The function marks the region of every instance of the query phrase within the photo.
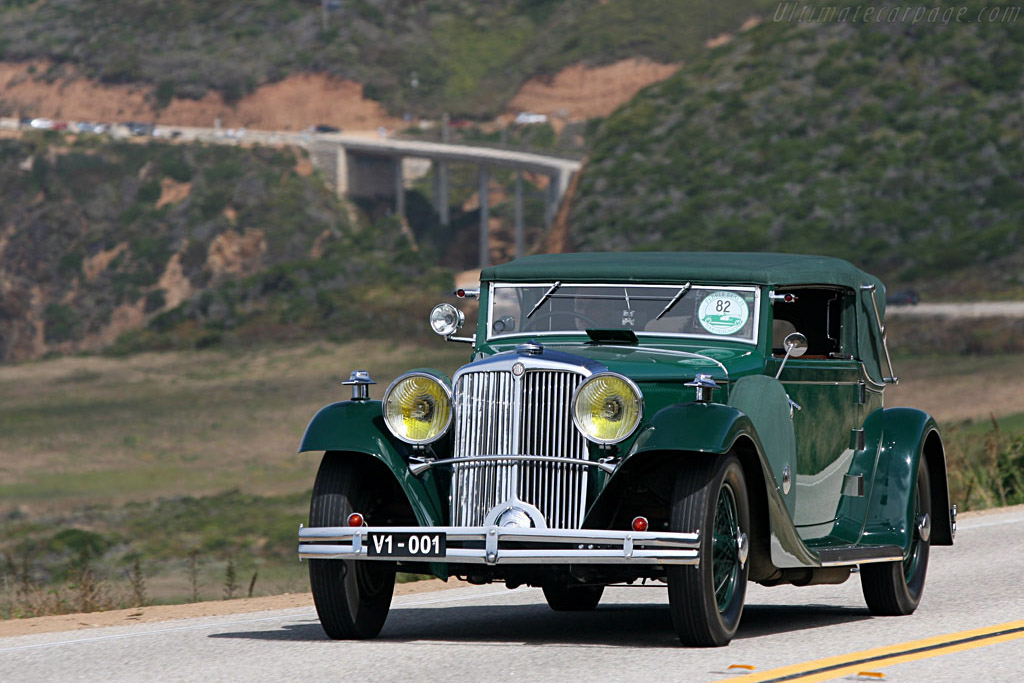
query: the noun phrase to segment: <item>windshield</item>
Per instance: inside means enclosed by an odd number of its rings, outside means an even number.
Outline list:
[[[651,335],[733,340],[756,343],[759,294],[757,287],[724,287],[685,283],[677,285],[651,285],[579,284],[549,282],[524,284],[492,284],[489,300],[488,339],[527,334],[534,336],[553,334],[582,333],[588,329],[628,329],[639,335]]]

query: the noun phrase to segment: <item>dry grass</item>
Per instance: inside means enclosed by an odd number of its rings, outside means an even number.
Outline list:
[[[986,356],[931,356],[894,359],[895,371],[901,378],[900,385],[886,389],[886,406],[909,406],[918,408],[930,413],[942,424],[951,422],[988,420],[990,416],[1001,417],[1024,412],[1024,389],[1021,385],[1021,379],[1024,375],[1024,353]]]
[[[349,397],[348,388],[338,385],[355,368],[368,368],[378,382],[370,394],[378,399],[393,376],[413,366],[431,366],[450,371],[466,360],[468,347],[438,343],[425,349],[397,344],[361,342],[341,345],[324,342],[239,352],[221,351],[149,353],[118,359],[99,357],[62,358],[0,368],[0,497],[7,506],[27,506],[34,513],[96,502],[105,504],[183,494],[200,495],[235,488],[251,493],[278,494],[308,490],[319,459],[295,453],[306,422],[322,405]]]

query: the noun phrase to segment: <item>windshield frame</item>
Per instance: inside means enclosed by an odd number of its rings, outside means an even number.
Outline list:
[[[497,341],[524,337],[579,336],[587,338],[585,330],[517,331],[509,333],[494,333],[493,329],[495,300],[495,290],[499,288],[515,288],[532,287],[548,289],[557,283],[564,287],[568,286],[580,288],[601,288],[640,287],[666,290],[666,304],[687,282],[667,284],[662,283],[612,282],[588,282],[584,283],[551,280],[531,282],[512,282],[496,281],[488,283],[488,296],[484,336],[487,341]],[[683,299],[701,290],[726,291],[744,294],[753,293],[754,299],[752,305],[752,338],[736,337],[724,335],[634,330],[638,338],[650,337],[675,339],[679,340],[724,341],[756,346],[761,336],[760,324],[761,320],[761,286],[747,284],[712,284],[693,281]]]

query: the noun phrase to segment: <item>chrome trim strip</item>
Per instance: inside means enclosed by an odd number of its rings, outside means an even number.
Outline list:
[[[781,380],[781,384],[812,385],[843,386],[857,386],[862,384],[862,380],[852,381],[815,381],[807,380],[803,381],[799,380]]]
[[[821,567],[829,567],[846,565],[901,561],[904,559],[902,549],[897,546],[872,546],[866,547],[849,546],[845,547],[813,549],[819,555]]]
[[[299,555],[301,559],[326,559],[447,562],[471,564],[598,564],[697,565],[699,561],[700,532],[687,533],[669,532],[641,532],[606,530],[568,530],[481,526],[477,527],[316,527],[299,529]],[[485,547],[447,548],[445,558],[427,558],[419,556],[368,557],[368,533],[446,533],[446,542],[481,544]],[[544,544],[574,545],[578,548],[546,548]],[[515,543],[517,547],[508,547],[508,543]],[[334,542],[329,544],[319,544],[314,542]]]
[[[550,346],[544,346],[543,355],[520,354],[515,351],[505,351],[473,362],[461,367],[452,377],[452,387],[458,387],[458,381],[464,374],[488,371],[512,371],[512,367],[517,363],[521,363],[526,370],[546,370],[578,373],[586,378],[598,372],[607,371],[607,367],[601,363],[578,355],[555,350]]]
[[[879,384],[870,378],[862,362],[861,368],[864,379],[850,382],[830,381],[810,381],[788,380],[779,380],[784,384],[817,384],[840,385],[855,385],[863,381],[867,386],[867,390],[877,393],[883,393],[886,384]]]
[[[616,466],[608,462],[553,456],[495,454],[497,455],[482,455],[461,457],[438,460],[414,460],[409,466],[411,473],[417,475],[434,466],[456,464],[470,464],[489,461],[514,461],[559,463],[597,467],[609,473],[615,472]]]
[[[881,336],[887,366],[889,370],[889,376],[883,378],[883,383],[888,384],[898,385],[898,377],[895,375],[887,345],[886,334],[886,329],[882,321],[876,298],[876,287],[873,285],[862,285],[861,289],[870,292],[872,305],[874,310],[876,322]]]

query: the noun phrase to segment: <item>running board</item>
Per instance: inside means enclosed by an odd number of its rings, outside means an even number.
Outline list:
[[[899,546],[891,545],[883,546],[847,546],[815,549],[811,549],[819,555],[821,567],[827,567],[897,561],[903,561],[903,551]]]

